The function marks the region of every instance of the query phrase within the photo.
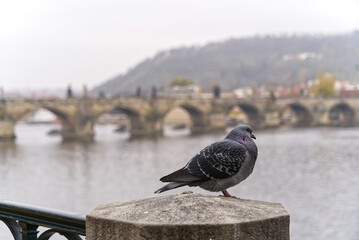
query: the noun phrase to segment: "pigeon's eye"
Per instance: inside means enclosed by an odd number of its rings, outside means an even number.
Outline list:
[[[246,131],[250,133],[252,132],[251,129],[247,128],[246,127]]]

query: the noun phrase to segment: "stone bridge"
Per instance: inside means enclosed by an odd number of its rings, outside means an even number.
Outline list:
[[[359,126],[359,98],[298,98],[272,99],[261,99],[257,98],[246,99],[224,98],[215,99],[211,98],[189,97],[186,98],[160,98],[154,99],[132,98],[115,98],[109,99],[101,98],[95,99],[91,98],[71,99],[37,100],[3,100],[0,104],[0,138],[14,138],[14,127],[17,121],[30,112],[40,108],[46,109],[53,113],[60,119],[62,126],[62,135],[64,139],[92,139],[94,135],[94,124],[100,115],[114,110],[121,111],[127,115],[131,124],[130,132],[132,137],[156,135],[162,134],[165,115],[175,108],[180,107],[187,111],[192,120],[191,129],[193,134],[216,130],[222,130],[226,128],[229,114],[236,106],[245,117],[242,121],[251,125],[256,129],[260,128],[277,127],[284,124],[294,126]]]

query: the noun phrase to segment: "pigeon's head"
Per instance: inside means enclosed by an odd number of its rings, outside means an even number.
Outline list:
[[[240,124],[242,125],[239,125],[232,130],[230,132],[226,137],[228,139],[229,139],[241,142],[243,141],[245,142],[249,140],[253,141],[251,139],[251,138],[256,139],[256,138],[253,133],[253,129],[248,125]]]
[[[253,133],[253,129],[250,126],[246,125],[239,125],[233,129],[226,137],[226,139],[229,139],[235,141],[244,145],[247,149],[254,160],[257,159],[258,154],[258,150],[256,145],[253,139],[257,139],[256,138]]]

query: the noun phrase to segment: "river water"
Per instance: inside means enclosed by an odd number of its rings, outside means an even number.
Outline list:
[[[87,213],[100,204],[155,196],[152,192],[164,185],[157,180],[162,176],[183,166],[194,155],[205,146],[224,137],[225,133],[199,136],[174,136],[155,139],[128,140],[128,136],[113,133],[115,126],[96,126],[96,141],[92,143],[63,143],[60,137],[50,137],[45,134],[55,126],[43,125],[26,125],[18,124],[16,128],[17,140],[13,143],[0,142],[0,199],[83,213]],[[259,156],[253,173],[247,180],[228,190],[231,194],[244,198],[282,203],[291,216],[291,240],[359,240],[359,128],[309,128],[307,129],[286,129],[255,132],[259,151]],[[198,193],[213,194],[197,188],[185,188],[169,191],[168,194],[178,193],[188,190]],[[11,239],[7,230],[1,222],[0,231],[0,239]]]

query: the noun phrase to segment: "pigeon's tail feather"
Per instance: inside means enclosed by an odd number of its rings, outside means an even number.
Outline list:
[[[201,180],[201,178],[190,174],[186,168],[182,168],[172,173],[161,178],[160,181],[165,182],[191,182]]]
[[[173,189],[187,185],[187,183],[180,183],[176,182],[172,182],[168,184],[154,192],[155,193],[159,193],[169,190]]]

